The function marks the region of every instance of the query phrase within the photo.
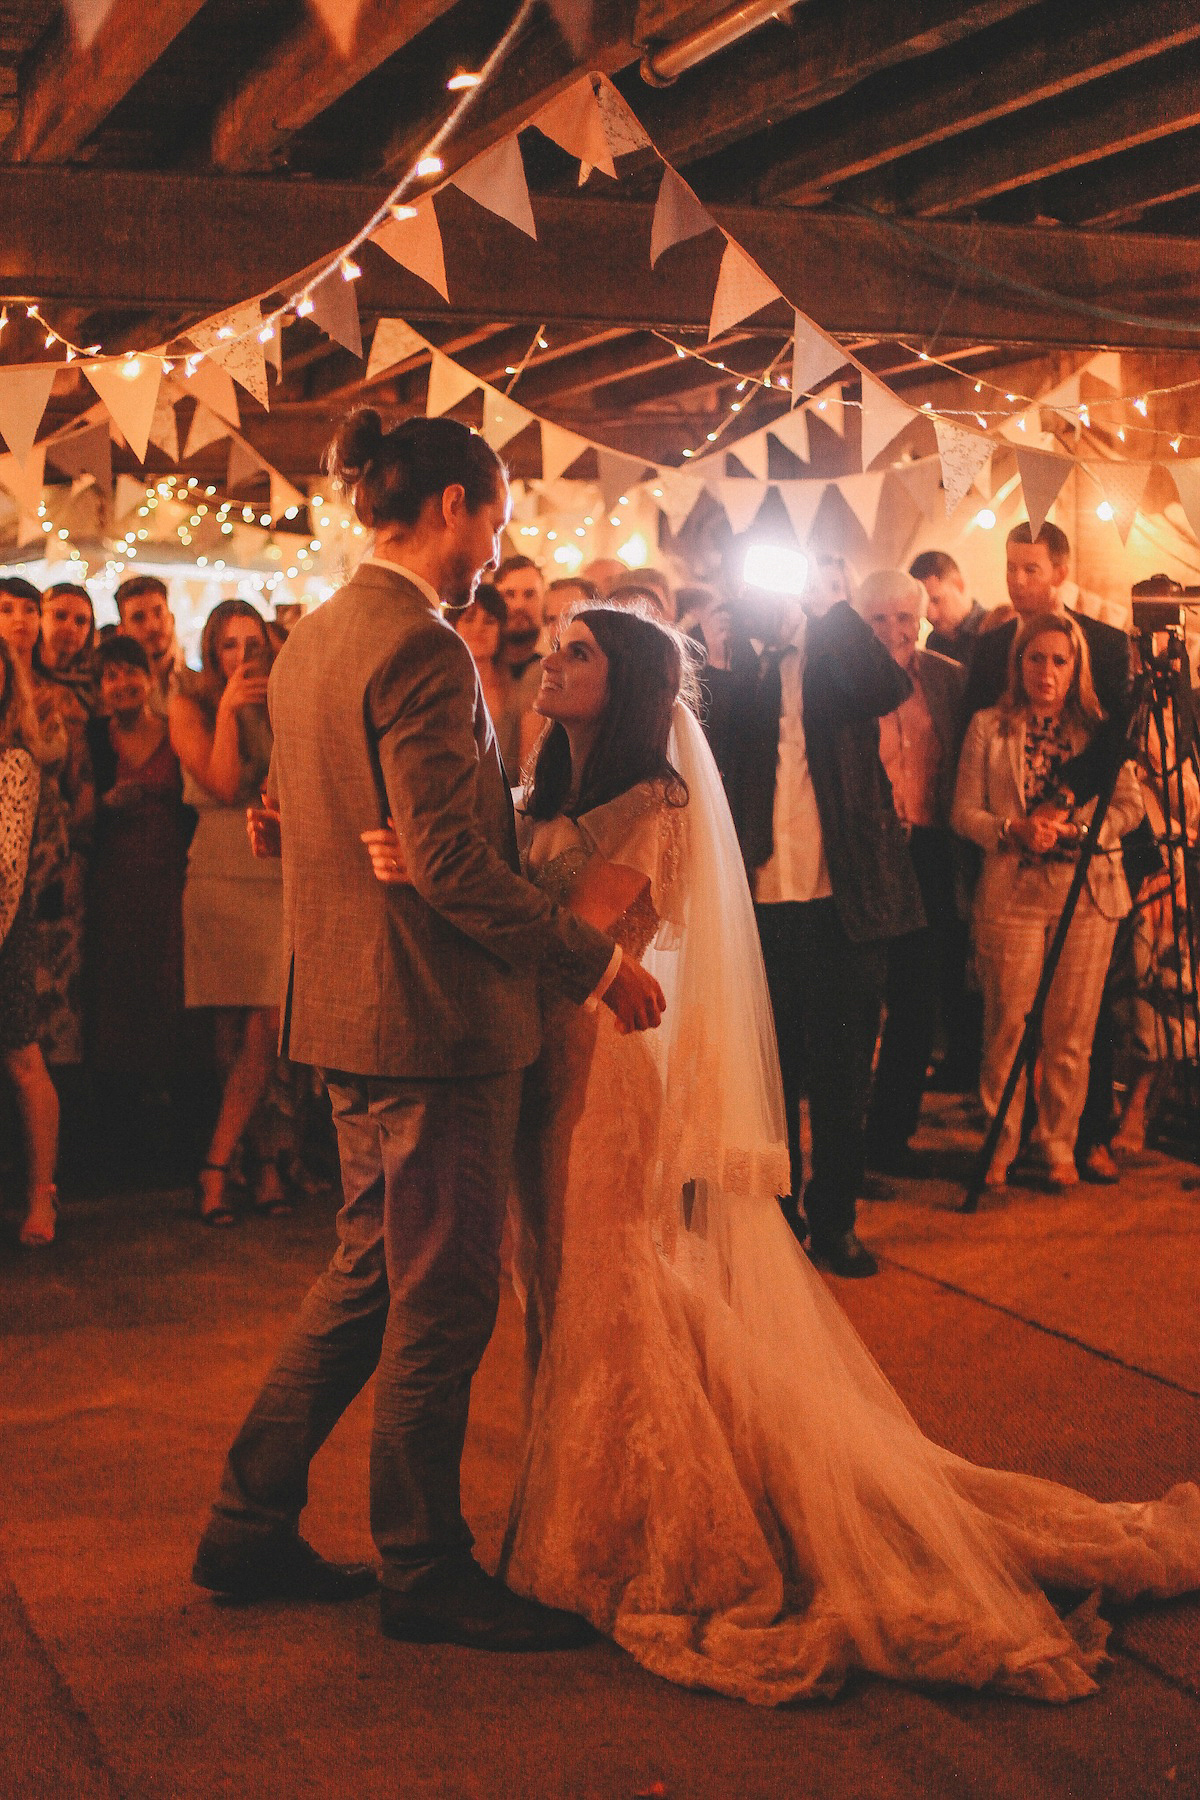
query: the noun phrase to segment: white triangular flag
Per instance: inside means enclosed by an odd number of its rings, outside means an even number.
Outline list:
[[[615,178],[616,170],[605,127],[590,76],[584,76],[535,114],[530,123],[572,156]]]
[[[60,365],[49,363],[0,369],[0,434],[11,451],[22,464],[28,459],[49,399],[55,376]]]
[[[930,519],[941,515],[942,470],[940,457],[932,456],[897,466],[892,472],[903,484],[918,509],[925,517]]]
[[[992,442],[976,433],[968,432],[940,418],[935,418],[934,422],[941,465],[946,514],[950,517],[970,489],[976,476],[989,460],[995,448]]]
[[[210,360],[220,365],[265,408],[269,406],[264,347],[258,336],[261,326],[261,310],[256,299],[215,316],[189,329],[187,334],[198,349],[204,350]]]
[[[1075,465],[1073,459],[1032,448],[1017,447],[1015,451],[1023,495],[1032,535],[1035,539],[1067,477]]]
[[[124,437],[132,454],[140,464],[145,461],[151,423],[155,412],[162,375],[161,362],[157,356],[147,355],[114,362],[83,363],[84,372]]]
[[[1122,544],[1126,542],[1147,486],[1151,465],[1146,463],[1105,462],[1087,464],[1088,469],[1097,479],[1106,500],[1113,510],[1113,522],[1119,534]]]
[[[649,491],[657,506],[661,509],[674,536],[678,536],[694,509],[704,489],[703,483],[670,469],[662,469],[651,483]]]
[[[435,350],[431,356],[425,414],[429,417],[439,416],[451,410],[466,396],[484,385],[481,377],[475,375]]]
[[[1200,461],[1172,462],[1169,472],[1175,484],[1181,505],[1193,534],[1200,540]]]
[[[179,462],[179,448],[178,427],[174,403],[168,399],[160,398],[156,406],[149,429],[149,440],[162,450],[171,463]]]
[[[541,478],[547,482],[555,481],[589,446],[588,440],[546,420],[541,420]]]
[[[781,297],[780,291],[733,239],[727,239],[714,296],[708,334],[710,343],[741,320],[757,312]]]
[[[501,140],[457,172],[451,179],[453,184],[486,209],[510,222],[533,239],[537,235],[524,166],[518,140],[515,134]]]
[[[270,500],[269,509],[272,520],[277,520],[293,507],[298,509],[306,504],[306,496],[289,482],[275,468],[268,468],[270,488]]]
[[[489,445],[497,451],[533,421],[534,415],[498,390],[485,385],[481,434]]]
[[[237,488],[262,473],[267,467],[263,458],[245,441],[235,436],[230,441],[226,481],[230,490]]]
[[[80,48],[84,50],[89,49],[102,27],[114,4],[114,0],[64,0],[65,8],[70,16],[73,33]]]
[[[341,57],[348,60],[354,48],[358,18],[365,0],[308,0]]]
[[[818,387],[849,360],[846,351],[818,328],[807,317],[797,310],[794,323],[793,362],[791,389],[793,405]]]
[[[11,495],[15,503],[17,516],[17,547],[41,537],[38,508],[42,501],[46,444],[33,446],[22,463],[13,453],[0,458],[0,483]]]
[[[607,509],[611,511],[615,504],[641,481],[646,466],[644,462],[615,451],[597,446],[598,483]]]
[[[767,490],[763,483],[747,479],[720,478],[712,480],[706,484],[724,509],[733,533],[737,536],[749,529],[765,501]]]
[[[799,407],[776,421],[770,428],[771,434],[795,456],[805,463],[810,460],[810,444],[808,420],[808,410],[804,407]]]
[[[233,379],[226,370],[205,357],[195,368],[191,376],[185,375],[185,392],[190,392],[221,418],[237,429],[240,425],[240,416]]]
[[[1076,417],[1080,396],[1080,378],[1077,372],[1038,397],[1038,406],[1064,410],[1072,417]]]
[[[652,142],[632,109],[607,77],[601,77],[595,94],[608,141],[614,157],[653,147]]]
[[[738,459],[750,475],[761,481],[767,480],[769,448],[766,427],[728,445],[728,451]]]
[[[867,539],[873,538],[877,520],[885,475],[884,471],[876,473],[864,473],[840,478],[835,485],[861,525]]]
[[[403,319],[393,318],[381,318],[376,327],[368,360],[365,380],[369,382],[388,369],[429,348],[428,342]]]
[[[799,547],[804,548],[828,484],[819,480],[797,480],[774,483],[786,510]]]
[[[264,344],[264,358],[275,371],[277,384],[283,380],[283,337],[280,322],[274,321],[270,336]],[[361,339],[358,354],[361,354]]]
[[[865,471],[906,428],[918,414],[915,410],[896,397],[887,386],[864,372],[862,377],[861,452],[862,467]]]
[[[442,295],[445,300],[449,300],[441,232],[432,202],[427,195],[415,202],[415,211],[412,217],[402,219],[390,218],[373,234],[372,239],[385,253],[415,274]]]
[[[184,449],[184,460],[189,460],[207,446],[229,435],[230,427],[225,421],[203,404],[198,404],[193,414]]]
[[[357,356],[362,356],[362,341],[355,280],[346,280],[338,267],[308,289],[313,308],[312,317],[319,328],[331,339]]]
[[[1080,372],[1088,374],[1111,388],[1119,391],[1122,383],[1122,363],[1120,351],[1107,350],[1099,352],[1088,361]]]
[[[653,268],[665,251],[674,245],[715,228],[715,222],[696,197],[693,191],[669,165],[665,165],[657,199],[652,226],[650,259]]]
[[[47,439],[46,446],[48,457],[63,473],[82,479],[90,476],[106,494],[112,488],[112,444],[107,422],[99,421],[64,437]]]
[[[845,409],[842,387],[839,385],[825,390],[807,409],[810,415],[810,428],[812,420],[818,420],[832,430],[840,437],[845,437]]]
[[[117,522],[127,516],[135,507],[144,503],[146,495],[146,482],[125,473],[117,476],[111,516],[112,522]]]

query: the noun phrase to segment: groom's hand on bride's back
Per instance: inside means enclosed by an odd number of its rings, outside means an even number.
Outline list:
[[[622,961],[612,981],[602,996],[603,1001],[615,1014],[619,1030],[624,1033],[654,1029],[660,1024],[665,1008],[665,997],[659,983],[637,962],[626,955]]]

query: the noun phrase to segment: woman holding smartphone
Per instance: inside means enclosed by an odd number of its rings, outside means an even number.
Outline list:
[[[279,965],[282,916],[280,864],[253,858],[245,834],[245,809],[258,798],[269,765],[272,740],[265,699],[272,653],[264,619],[248,602],[233,600],[218,604],[207,619],[201,639],[202,672],[182,676],[169,707],[169,738],[183,768],[184,798],[197,812],[198,822],[190,849],[183,905],[185,1006],[215,1008],[218,1060],[225,1077],[218,1119],[197,1182],[197,1211],[202,1222],[216,1226],[234,1222],[226,1187],[230,1160],[265,1093],[276,1064]],[[273,1214],[288,1210],[278,1162],[269,1156],[262,1165],[255,1200],[256,1210]]]

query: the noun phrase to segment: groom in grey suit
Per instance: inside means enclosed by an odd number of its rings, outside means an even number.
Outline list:
[[[499,1245],[523,1071],[539,1052],[538,979],[581,1004],[604,997],[627,1030],[656,1025],[663,1001],[655,983],[608,938],[553,903],[519,873],[510,789],[470,653],[437,608],[467,598],[496,551],[509,506],[503,467],[481,440],[447,420],[410,420],[387,435],[352,418],[357,510],[376,533],[375,553],[340,592],[295,627],[273,669],[269,691],[284,889],[283,1050],[324,1071],[337,1130],[344,1191],[335,1258],[309,1292],[271,1373],[232,1447],[193,1576],[201,1585],[241,1597],[349,1598],[375,1585],[371,1570],[328,1564],[297,1533],[311,1459],[347,1406],[377,1369],[370,1477],[372,1531],[383,1562],[382,1625],[388,1636],[501,1648],[555,1647],[582,1640],[578,1621],[520,1599],[475,1564],[460,1505],[459,1474],[472,1378],[493,1329],[499,1294]],[[393,819],[410,884],[379,883],[360,838]]]

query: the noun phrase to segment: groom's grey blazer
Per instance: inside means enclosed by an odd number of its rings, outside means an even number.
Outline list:
[[[352,1074],[422,1079],[477,1076],[517,1070],[533,1062],[540,1044],[537,974],[579,1002],[599,984],[612,958],[613,942],[551,902],[520,876],[508,783],[470,652],[413,583],[373,563],[294,628],[272,670],[268,697],[275,742],[270,782],[280,806],[283,853],[284,967],[281,1047],[295,1060]],[[378,883],[359,833],[385,825],[392,816],[412,885]]]

